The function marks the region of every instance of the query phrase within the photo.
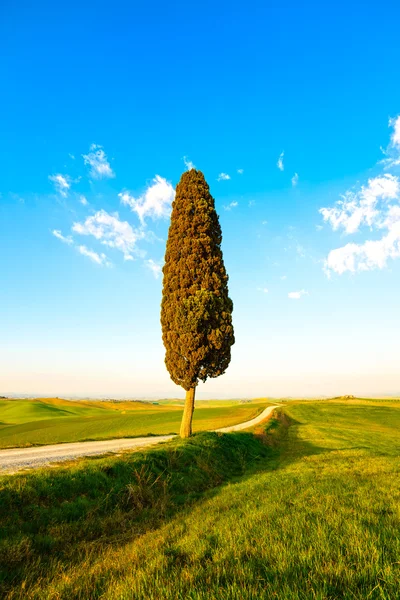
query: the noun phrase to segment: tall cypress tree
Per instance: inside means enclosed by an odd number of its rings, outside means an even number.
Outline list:
[[[208,185],[201,171],[191,169],[183,174],[177,187],[175,199],[173,203],[163,271],[163,291],[161,309],[161,318],[163,341],[166,351],[165,362],[172,380],[186,390],[186,398],[180,433],[181,437],[189,437],[192,432],[192,421],[196,387],[199,381],[205,382],[209,377],[214,378],[224,373],[229,365],[234,337],[232,322],[233,304],[228,294],[228,277],[224,265],[221,247],[222,235],[214,200],[210,193]]]

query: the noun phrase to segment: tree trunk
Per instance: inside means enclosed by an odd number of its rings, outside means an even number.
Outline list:
[[[192,434],[192,420],[194,408],[195,396],[195,388],[186,391],[186,396],[183,415],[181,424],[180,433],[180,438],[189,438]]]

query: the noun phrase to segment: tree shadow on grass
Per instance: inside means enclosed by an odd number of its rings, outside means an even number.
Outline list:
[[[272,418],[260,431],[256,427],[254,434],[260,437],[264,443],[271,447],[275,452],[275,456],[276,468],[281,468],[305,457],[313,455],[317,455],[329,452],[334,449],[316,445],[303,438],[299,435],[299,431],[300,427],[306,424],[293,418],[285,413],[282,409],[278,409]]]
[[[296,432],[301,423],[278,411],[276,416],[253,432],[217,433],[200,433],[185,441],[176,440],[145,451],[104,458],[93,457],[63,468],[0,478],[0,503],[4,507],[0,516],[0,583],[9,591],[24,581],[48,572],[57,562],[57,571],[63,570],[84,562],[96,546],[101,551],[110,546],[120,546],[132,541],[138,536],[161,527],[178,514],[187,514],[194,506],[218,494],[224,484],[241,482],[261,472],[277,470],[306,456],[329,452],[330,449],[318,447],[298,437]]]

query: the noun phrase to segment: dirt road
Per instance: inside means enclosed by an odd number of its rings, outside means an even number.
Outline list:
[[[36,468],[44,466],[50,463],[65,461],[84,456],[90,456],[112,452],[116,452],[126,449],[140,448],[157,444],[171,439],[176,436],[170,435],[135,438],[126,438],[100,441],[86,442],[66,443],[27,448],[19,448],[0,450],[0,471],[14,471],[25,468]]]
[[[134,438],[127,438],[88,442],[65,443],[27,448],[17,448],[0,450],[0,472],[14,472],[21,469],[42,467],[54,463],[71,460],[80,457],[97,455],[129,449],[138,449],[153,445],[173,439],[175,435],[163,435],[161,436]],[[217,430],[224,433],[243,430],[258,424],[270,416],[276,406],[269,406],[259,416],[249,421]]]
[[[216,430],[216,431],[225,433],[244,430],[254,426],[260,423],[268,418],[271,414],[279,405],[274,405],[266,408],[260,415],[249,421],[232,426],[223,428]]]

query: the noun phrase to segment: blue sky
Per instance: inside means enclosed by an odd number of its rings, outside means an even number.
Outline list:
[[[162,263],[173,191],[182,172],[193,164],[204,172],[214,195],[223,231],[223,250],[230,281],[236,338],[231,365],[226,375],[199,386],[200,397],[222,397],[353,394],[400,394],[399,348],[400,236],[400,43],[398,32],[400,9],[398,2],[324,4],[312,2],[265,3],[205,2],[198,6],[185,3],[67,3],[3,3],[0,9],[1,93],[0,170],[0,394],[159,397],[183,395],[165,372],[159,320]]]

